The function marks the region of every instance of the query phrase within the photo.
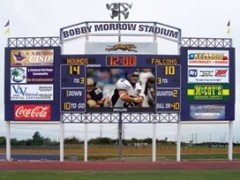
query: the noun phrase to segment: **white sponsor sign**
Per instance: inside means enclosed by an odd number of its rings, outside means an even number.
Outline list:
[[[212,119],[225,119],[225,105],[190,105],[190,117],[193,119],[199,120]]]
[[[88,54],[130,54],[158,54],[157,43],[139,43],[141,42],[135,43],[131,42],[117,43],[110,43],[90,42],[86,42],[85,45],[85,53]]]
[[[188,66],[229,66],[229,51],[225,50],[188,50]]]
[[[217,67],[215,68],[203,67],[199,68],[195,67],[197,68],[188,68],[188,83],[229,83],[229,68],[221,68]]]
[[[11,85],[11,100],[14,101],[52,101],[54,92],[53,91],[53,85],[48,85],[44,84],[38,85],[20,85],[14,84],[16,85]]]

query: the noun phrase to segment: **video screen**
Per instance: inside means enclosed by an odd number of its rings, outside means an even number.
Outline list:
[[[145,112],[154,112],[155,102],[155,68],[87,68],[86,96],[87,112]]]

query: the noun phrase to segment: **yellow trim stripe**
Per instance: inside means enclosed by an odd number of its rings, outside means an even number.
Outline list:
[[[223,89],[222,91],[222,95],[227,96],[231,95],[230,94],[230,90],[228,89]]]
[[[187,94],[188,95],[194,95],[194,89],[188,89]]]

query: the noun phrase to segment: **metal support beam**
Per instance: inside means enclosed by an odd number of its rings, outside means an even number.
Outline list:
[[[10,128],[10,122],[8,121],[6,121],[6,159],[7,161],[11,161],[11,140],[10,131],[11,133]]]
[[[156,123],[153,123],[153,131],[152,146],[152,162],[156,162],[156,139],[157,125]]]
[[[177,125],[177,150],[176,161],[179,162],[181,161],[181,122],[178,122]]]
[[[88,160],[88,125],[86,122],[84,125],[84,162],[87,162]]]
[[[228,148],[228,160],[232,161],[233,159],[233,121],[229,121],[229,133]]]
[[[118,130],[119,142],[118,146],[119,144],[119,160],[122,161],[122,125],[123,127],[122,122],[122,115],[120,112],[119,117]]]
[[[64,123],[61,122],[60,125],[60,162],[63,162],[64,160]]]

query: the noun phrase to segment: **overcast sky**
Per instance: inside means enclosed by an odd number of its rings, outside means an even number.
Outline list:
[[[83,0],[1,0],[0,13],[0,25],[1,29],[0,40],[0,56],[2,60],[0,66],[0,112],[1,116],[0,125],[0,136],[5,136],[5,123],[3,118],[4,100],[4,47],[6,46],[7,38],[4,34],[5,29],[4,26],[9,19],[10,21],[10,37],[30,37],[59,36],[60,28],[70,25],[86,21],[111,21],[110,13],[106,8],[106,3],[119,2],[125,2],[133,4],[128,20],[131,21],[154,21],[181,28],[183,37],[198,37],[227,38],[231,37],[236,50],[236,82],[239,82],[239,73],[240,69],[238,61],[239,57],[240,31],[240,12],[239,14],[240,1],[234,0],[167,0],[133,0],[129,1]],[[198,141],[210,140],[214,141],[225,141],[228,135],[228,125],[216,124],[212,125],[184,125],[182,128],[183,140],[189,141],[192,138]],[[44,125],[26,126],[28,125],[12,125],[12,137],[23,138],[29,138],[37,129],[43,135],[51,138],[58,139],[58,131],[59,127],[55,125],[48,126]],[[129,138],[134,137],[143,138],[152,136],[152,125],[141,125],[125,125],[125,130],[124,137]],[[89,137],[96,137],[100,135],[116,138],[117,132],[117,125],[89,125]],[[158,124],[158,129],[157,138],[162,139],[167,137],[173,141],[176,137],[176,124]],[[75,125],[66,124],[65,127],[65,136],[75,136],[81,139],[83,138],[83,125],[79,124]],[[236,113],[236,119],[234,123],[234,141],[240,141],[240,136],[239,132],[240,126],[239,120],[240,116]],[[240,108],[239,99],[239,83],[236,83],[236,112]],[[231,32],[230,36],[226,33],[227,29],[227,23],[230,19],[231,25]],[[168,48],[161,47],[168,52],[172,51]]]

